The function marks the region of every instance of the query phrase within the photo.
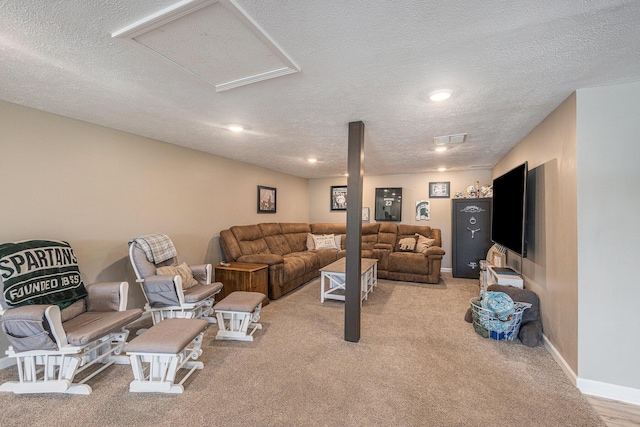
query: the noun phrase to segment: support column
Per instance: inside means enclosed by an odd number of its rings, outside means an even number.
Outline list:
[[[363,121],[349,122],[348,151],[348,168],[347,193],[348,197],[347,205],[346,240],[346,257],[345,312],[345,341],[358,342],[360,337],[361,315],[361,245],[362,223],[361,219],[362,207],[363,179],[364,149],[364,125]]]

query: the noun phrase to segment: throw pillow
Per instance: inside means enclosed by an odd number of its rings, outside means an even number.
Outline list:
[[[314,235],[310,233],[308,233],[307,236],[306,244],[307,250],[315,250]]]
[[[415,250],[417,238],[415,237],[408,237],[404,238],[401,238],[398,242],[396,247],[396,251],[401,252],[412,252]]]
[[[417,241],[415,249],[415,252],[422,253],[426,253],[427,249],[435,244],[435,239],[430,239],[423,236],[417,233],[416,232]]]
[[[335,235],[334,238],[337,251],[341,249],[341,235]]]
[[[333,234],[322,236],[315,236],[313,237],[315,249],[332,249],[336,250],[340,249],[336,246],[335,237]]]
[[[187,264],[184,262],[177,266],[169,266],[161,267],[156,270],[156,275],[180,276],[182,280],[182,286],[183,290],[190,288],[198,284],[198,283],[194,278],[191,270]]]
[[[331,249],[335,249],[339,250],[341,247],[341,235],[332,235],[334,234],[326,235],[316,235],[309,233],[307,235],[307,239],[306,244],[307,250],[313,250],[317,249],[314,240],[315,237],[332,236],[333,236],[335,243],[336,248],[329,248]]]

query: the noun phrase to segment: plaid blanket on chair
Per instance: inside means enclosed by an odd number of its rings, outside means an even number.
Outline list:
[[[172,242],[168,236],[164,234],[158,233],[135,238],[130,242],[137,244],[144,252],[148,261],[157,264],[177,256],[177,252]]]

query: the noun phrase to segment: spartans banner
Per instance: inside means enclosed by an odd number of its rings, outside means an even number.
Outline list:
[[[86,297],[87,293],[81,278],[76,257],[68,242],[49,240],[29,240],[15,243],[8,243],[0,245],[0,274],[3,284],[3,295],[7,305],[12,307],[24,305],[43,304],[53,304],[63,308],[82,298]]]

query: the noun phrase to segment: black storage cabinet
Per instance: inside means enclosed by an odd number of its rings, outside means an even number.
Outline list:
[[[480,267],[479,261],[485,259],[488,251],[492,245],[491,238],[491,216],[492,198],[471,198],[469,199],[452,199],[452,258],[453,266],[452,271],[453,277],[479,279]]]

